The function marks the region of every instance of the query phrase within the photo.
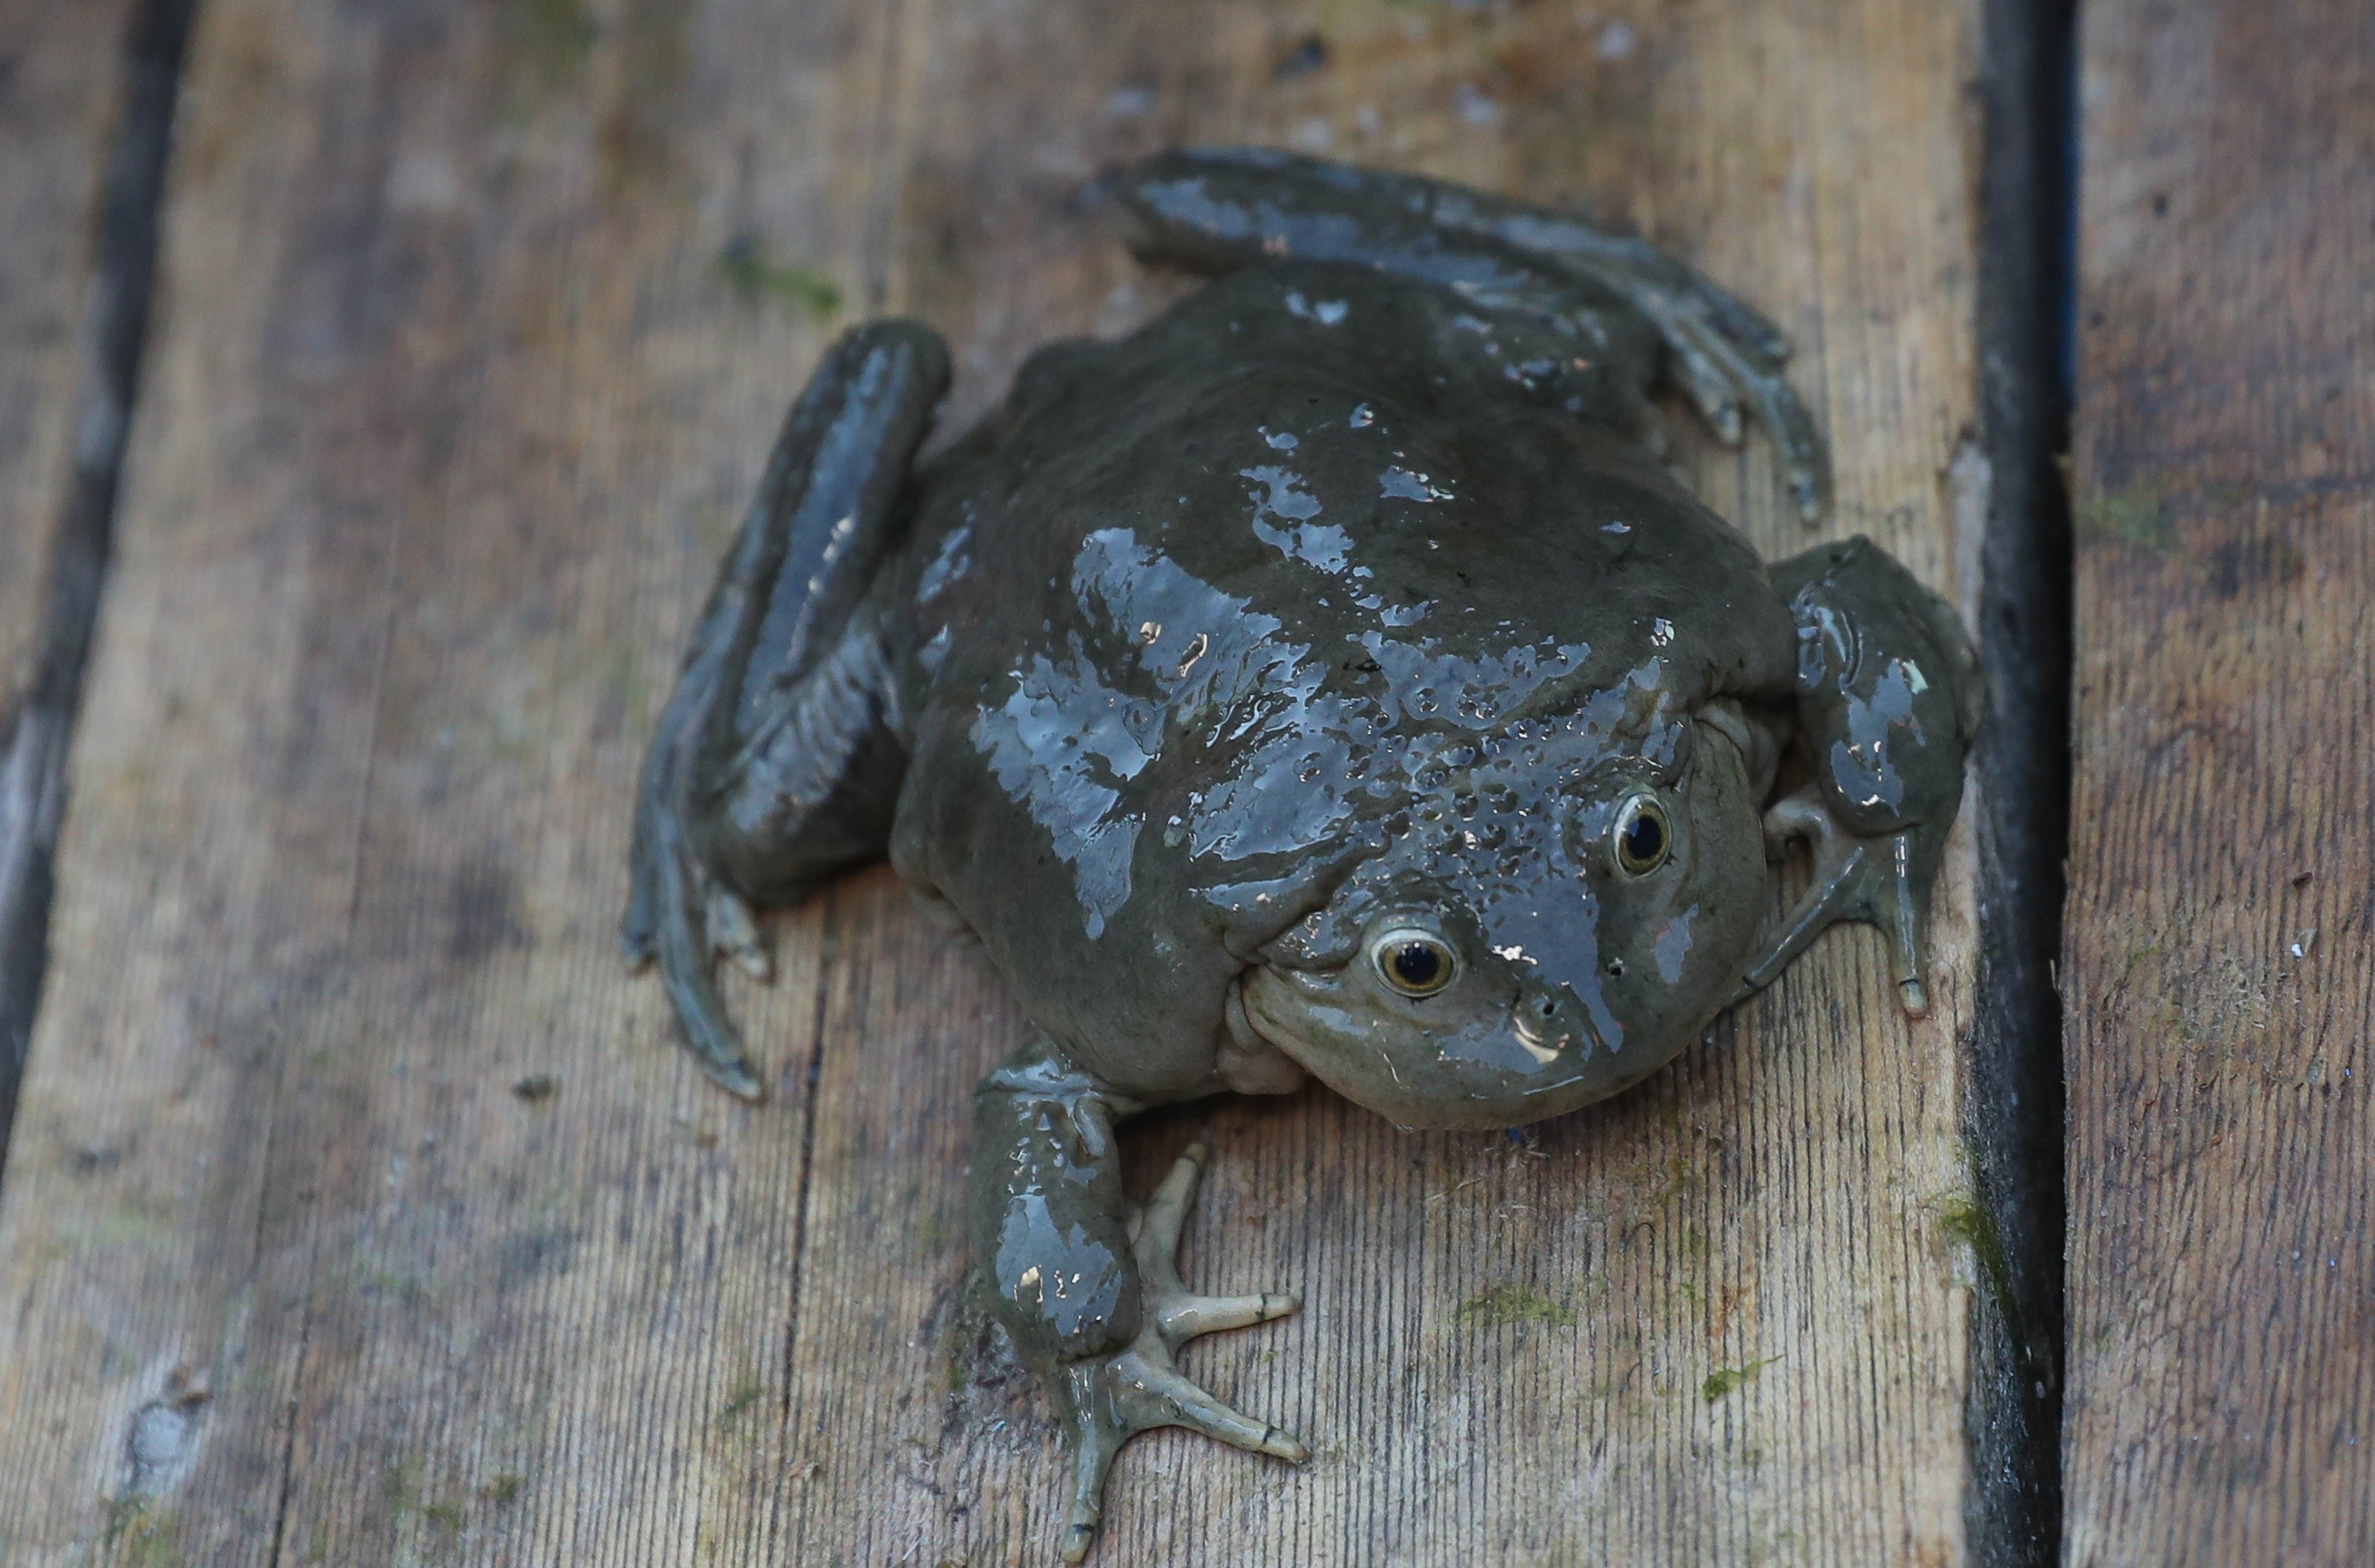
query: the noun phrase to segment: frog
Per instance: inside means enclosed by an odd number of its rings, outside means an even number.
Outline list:
[[[1296,1464],[1309,1449],[1182,1374],[1183,1343],[1296,1313],[1293,1292],[1199,1293],[1182,1281],[1176,1253],[1211,1150],[1199,1138],[1142,1203],[1124,1192],[1117,1126],[1140,1111],[1220,1094],[1282,1095],[1313,1079],[1405,1128],[1512,1129],[1616,1094],[1661,1067],[1840,921],[1880,927],[1906,1015],[1925,1013],[1927,912],[1980,711],[1979,665],[1955,610],[1866,537],[1829,540],[1772,563],[1669,471],[1656,398],[1676,393],[1729,444],[1763,427],[1790,502],[1817,525],[1832,498],[1827,447],[1785,377],[1790,343],[1766,317],[1650,243],[1556,210],[1426,178],[1255,147],[1164,151],[1107,176],[1098,192],[1136,255],[1206,280],[1126,336],[1053,342],[1022,362],[1004,400],[969,430],[928,449],[951,372],[946,344],[918,322],[874,320],[841,336],[792,407],[693,635],[639,781],[622,945],[632,964],[656,964],[684,1044],[718,1086],[754,1101],[765,1092],[716,983],[720,961],[768,973],[759,915],[884,856],[934,922],[977,947],[1031,1022],[1029,1043],[979,1083],[964,1208],[975,1295],[1042,1385],[1069,1453],[1063,1559],[1091,1550],[1116,1455],[1135,1433],[1170,1424]]]

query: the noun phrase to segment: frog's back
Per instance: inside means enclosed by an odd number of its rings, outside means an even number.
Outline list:
[[[1294,265],[1241,274],[1204,290],[1121,344],[1065,346],[1026,369],[1007,408],[927,478],[910,575],[914,619],[902,657],[913,757],[892,852],[905,876],[944,895],[980,933],[1044,1028],[1087,1053],[1114,1039],[1143,1041],[1142,1062],[1092,1065],[1116,1081],[1180,1091],[1208,1069],[1228,985],[1249,956],[1384,842],[1442,756],[1625,690],[1688,708],[1714,692],[1778,695],[1789,688],[1790,623],[1750,546],[1609,430],[1641,343],[1560,339],[1547,327],[1473,313],[1450,291],[1350,267]]]

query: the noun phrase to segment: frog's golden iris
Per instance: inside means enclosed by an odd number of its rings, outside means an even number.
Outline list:
[[[1370,948],[1371,959],[1385,984],[1403,996],[1416,998],[1435,995],[1448,985],[1458,972],[1454,952],[1439,937],[1424,929],[1404,926],[1387,931],[1374,940]]]
[[[1671,846],[1671,831],[1664,808],[1654,796],[1644,792],[1629,797],[1619,810],[1613,829],[1616,863],[1628,876],[1644,877],[1655,872],[1666,861]]]

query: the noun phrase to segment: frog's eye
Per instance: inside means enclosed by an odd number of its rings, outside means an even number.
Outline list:
[[[1370,945],[1370,959],[1379,976],[1395,991],[1412,997],[1428,996],[1443,990],[1456,975],[1457,961],[1451,948],[1434,933],[1415,927],[1399,927],[1381,934]]]
[[[1645,793],[1629,796],[1619,809],[1613,828],[1613,841],[1618,867],[1630,877],[1646,877],[1658,869],[1665,861],[1671,849],[1671,829],[1664,808],[1655,796]]]

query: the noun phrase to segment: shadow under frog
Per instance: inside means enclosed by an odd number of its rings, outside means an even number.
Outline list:
[[[1787,345],[1763,319],[1646,243],[1460,188],[1255,150],[1163,154],[1120,174],[1112,194],[1136,251],[1218,278],[1120,342],[1060,342],[1025,363],[1005,405],[928,465],[916,458],[950,374],[941,340],[912,322],[869,323],[838,341],[793,409],[695,635],[642,779],[623,944],[632,961],[656,960],[687,1042],[712,1079],[747,1098],[762,1092],[711,976],[720,952],[764,971],[750,906],[797,900],[847,866],[882,855],[949,927],[973,932],[1038,1030],[977,1091],[968,1221],[987,1303],[1056,1403],[1075,1459],[1065,1557],[1086,1554],[1113,1455],[1135,1432],[1171,1423],[1294,1461],[1305,1446],[1184,1379],[1172,1359],[1184,1340],[1295,1311],[1293,1295],[1200,1296],[1181,1283],[1174,1256],[1207,1151],[1193,1147],[1142,1208],[1123,1197],[1114,1124],[1146,1107],[1220,1092],[1283,1093],[1310,1075],[1406,1126],[1498,1127],[1554,1115],[1616,1092],[1660,1066],[1837,919],[1870,920],[1889,934],[1905,1008],[1924,1010],[1922,923],[1979,705],[1974,655],[1948,607],[1861,537],[1771,564],[1660,467],[1648,392],[1672,384],[1731,442],[1755,418],[1810,522],[1827,500],[1825,449],[1780,373]],[[1811,844],[1813,889],[1778,929],[1763,929],[1772,865]],[[1802,788],[1777,786],[1792,747]]]

